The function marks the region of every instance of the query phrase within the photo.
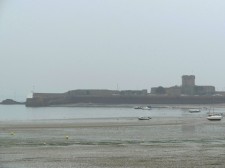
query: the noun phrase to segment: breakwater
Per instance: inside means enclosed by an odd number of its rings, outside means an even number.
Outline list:
[[[28,98],[26,101],[26,106],[29,107],[33,107],[50,106],[54,105],[75,104],[81,104],[79,103],[88,104],[107,104],[111,105],[126,104],[218,104],[225,103],[225,96],[147,96],[149,95],[143,96],[129,96],[125,95],[103,96],[66,96],[65,94],[53,96],[52,95],[48,96],[45,95],[47,94],[43,94],[43,97],[39,92],[39,95],[32,98]]]

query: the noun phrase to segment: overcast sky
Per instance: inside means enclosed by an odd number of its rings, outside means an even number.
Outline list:
[[[225,90],[225,0],[219,0],[40,0],[36,1],[26,0],[0,0],[0,99],[11,98],[19,100],[25,100],[27,94],[33,90],[37,92],[64,92],[75,89],[118,89],[122,90],[129,89],[149,89],[156,86],[168,87],[181,84],[181,75],[196,75],[196,85],[213,85],[218,90]]]

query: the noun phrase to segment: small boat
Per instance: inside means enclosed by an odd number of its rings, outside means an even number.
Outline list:
[[[218,121],[222,119],[223,117],[223,113],[219,113],[215,112],[214,111],[214,105],[212,111],[213,109],[213,112],[211,112],[209,111],[207,119],[213,121]]]
[[[191,113],[195,113],[200,112],[200,109],[189,109],[190,114]]]
[[[135,106],[134,109],[142,109],[142,107],[140,106]]]
[[[150,120],[152,118],[147,116],[141,116],[143,117],[138,117],[139,120]]]
[[[151,110],[151,106],[145,106],[147,107],[142,107],[142,110]]]
[[[222,119],[224,117],[220,114],[209,114],[207,118],[209,120],[214,121],[218,121]]]

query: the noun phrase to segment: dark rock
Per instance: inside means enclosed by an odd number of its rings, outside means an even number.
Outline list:
[[[10,99],[6,99],[2,101],[1,104],[8,105],[20,104],[24,104],[25,103],[15,101],[15,100]]]

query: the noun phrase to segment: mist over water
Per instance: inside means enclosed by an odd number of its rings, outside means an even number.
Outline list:
[[[27,121],[32,120],[51,120],[58,119],[56,120],[73,119],[87,119],[110,118],[136,118],[142,116],[160,117],[162,118],[179,117],[183,118],[190,117],[205,117],[208,110],[204,109],[199,113],[194,114],[188,113],[188,109],[172,108],[154,108],[151,110],[137,110],[132,107],[46,107],[32,108],[28,108],[23,105],[0,105],[0,120],[3,121],[23,120]],[[219,108],[215,111],[222,111],[225,109]]]
[[[225,38],[224,28],[225,12],[225,0],[197,0],[182,1],[174,0],[167,1],[131,0],[99,0],[62,1],[56,0],[31,1],[25,0],[0,0],[0,100],[11,99],[23,102],[31,91],[38,93],[64,93],[70,90],[83,89],[138,90],[161,86],[165,87],[180,86],[182,75],[196,75],[196,86],[215,86],[217,90],[225,90],[223,74],[224,70]],[[28,108],[23,105],[0,105],[0,167],[9,168],[90,167],[88,168],[123,167],[135,168],[140,167],[224,167],[225,119],[214,122],[206,119],[209,108],[201,107],[201,113],[190,113],[187,108],[172,106],[166,106],[162,108],[153,108],[149,110],[136,110],[132,107],[48,107]],[[217,112],[225,114],[225,107],[213,108]],[[150,116],[151,120],[137,120],[141,116]]]

